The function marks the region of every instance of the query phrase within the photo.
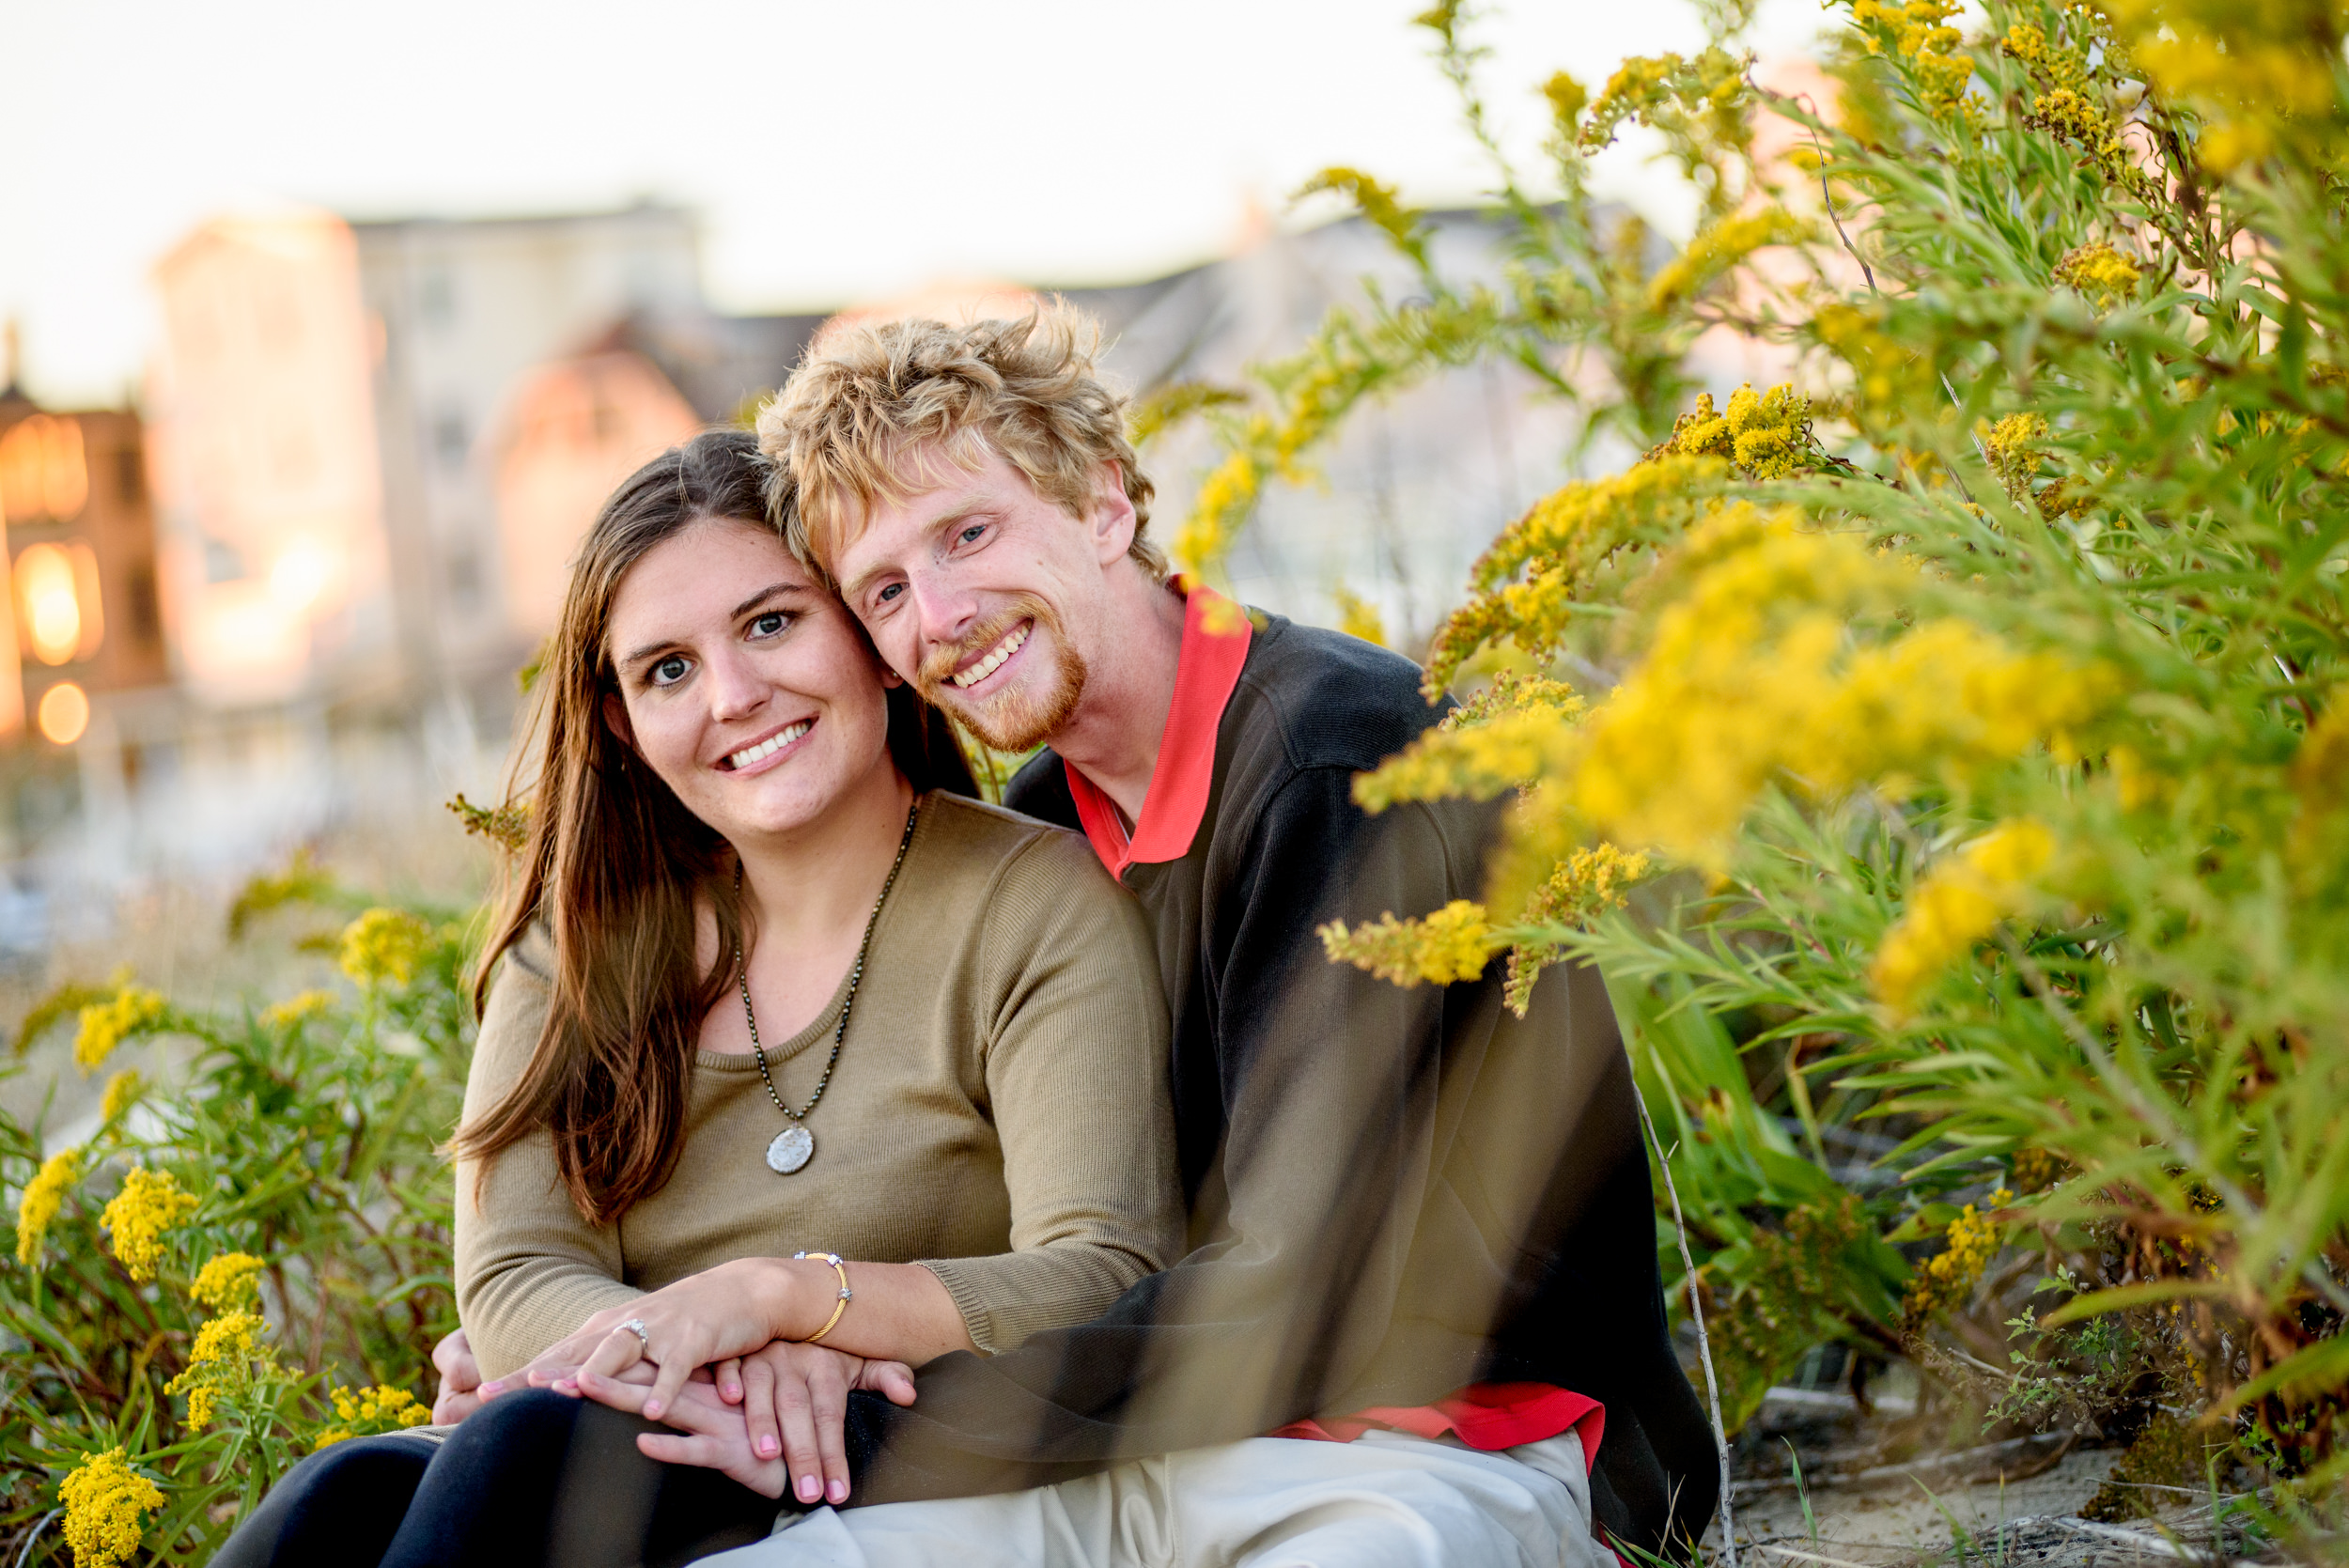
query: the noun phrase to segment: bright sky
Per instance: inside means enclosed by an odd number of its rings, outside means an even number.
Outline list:
[[[1321,165],[1352,163],[1434,204],[1472,196],[1485,177],[1410,17],[1424,0],[409,0],[369,7],[303,0],[0,0],[8,70],[0,116],[0,313],[21,322],[26,387],[52,403],[115,402],[135,386],[154,329],[147,270],[190,225],[217,211],[298,200],[365,217],[512,214],[610,207],[645,194],[687,204],[704,216],[706,285],[714,303],[737,311],[819,308],[952,274],[1075,285],[1147,276],[1226,252],[1255,207],[1282,212],[1286,194]],[[1494,49],[1486,79],[1509,143],[1532,159],[1544,127],[1532,85],[1563,66],[1595,89],[1623,54],[1688,47],[1698,36],[1692,8],[1613,0],[1517,0],[1478,31]],[[1811,0],[1772,0],[1755,42],[1766,57],[1799,47],[1819,26]],[[1669,211],[1638,158],[1618,157],[1605,173],[1614,194]]]

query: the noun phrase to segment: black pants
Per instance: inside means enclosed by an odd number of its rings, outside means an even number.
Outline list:
[[[662,1428],[604,1406],[543,1390],[521,1390],[497,1397],[466,1420],[441,1444],[404,1434],[350,1439],[308,1457],[288,1473],[213,1560],[213,1568],[665,1568],[766,1537],[782,1503],[761,1496],[711,1469],[660,1464],[636,1451],[635,1436]]]

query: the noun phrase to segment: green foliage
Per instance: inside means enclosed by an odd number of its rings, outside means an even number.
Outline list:
[[[179,1048],[167,1081],[148,1085],[126,1070],[110,1080],[99,1125],[67,1147],[54,1130],[0,1115],[0,1178],[11,1191],[8,1260],[0,1264],[0,1446],[10,1478],[0,1498],[0,1550],[11,1562],[64,1563],[68,1538],[143,1542],[149,1561],[201,1564],[277,1475],[336,1431],[383,1430],[425,1419],[428,1350],[456,1323],[450,1271],[451,1185],[439,1147],[456,1123],[474,1030],[465,980],[473,937],[444,911],[370,909],[352,922],[342,942],[350,986],[304,992],[266,1007],[130,1009],[132,1034],[168,1038]],[[231,918],[240,927],[271,905],[330,896],[332,885],[306,860],[245,890]],[[83,1501],[44,1528],[62,1482],[81,1466]],[[136,988],[72,987],[92,1014]],[[158,1488],[161,1504],[137,1508],[142,1483]],[[94,1458],[119,1448],[128,1457],[111,1466]]]
[[[1610,973],[1687,1203],[1703,1295],[1719,1305],[1733,1407],[1815,1335],[1911,1353],[1946,1386],[2025,1424],[2070,1408],[2122,1421],[2157,1398],[2197,1405],[2274,1474],[2327,1478],[2349,1457],[2349,244],[2342,240],[2349,96],[2338,10],[2297,1],[2119,0],[2105,8],[1991,0],[1971,38],[1943,0],[1847,0],[1832,106],[1754,88],[1725,11],[1698,54],[1630,61],[1587,108],[1579,84],[1551,82],[1553,190],[1535,200],[1496,153],[1497,198],[1517,226],[1505,291],[1423,280],[1413,305],[1334,318],[1311,348],[1257,378],[1271,411],[1237,424],[1191,542],[1221,547],[1261,483],[1299,467],[1361,400],[1471,357],[1516,362],[1582,415],[1570,466],[1610,432],[1649,455],[1622,474],[1567,484],[1502,533],[1430,655],[1431,685],[1495,668],[1609,677],[1584,710],[1507,714],[1433,736],[1361,786],[1365,803],[1518,790],[1486,904],[1397,924],[1381,949],[1462,964],[1468,936],[1519,966],[1576,955]],[[1649,127],[1699,195],[1703,225],[1677,251],[1590,204],[1582,158],[1627,123]],[[1674,864],[1628,910],[1556,918],[1538,892],[1595,843]],[[1787,387],[1698,404],[1685,353],[1705,330],[1732,333],[1789,365]],[[1423,17],[1488,150],[1456,7]],[[1337,389],[1297,396],[1299,366],[1340,340],[1356,355]],[[1802,1270],[1775,1236],[1842,1248],[1837,1267]],[[1797,132],[1782,162],[1756,154],[1762,114]],[[2070,1270],[2063,1302],[2030,1304],[2027,1280]],[[1426,348],[1403,329],[1415,312],[1453,326]],[[2010,1347],[1997,1325],[2026,1312],[2031,1327]]]

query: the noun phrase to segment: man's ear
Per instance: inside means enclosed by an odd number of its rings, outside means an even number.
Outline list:
[[[1126,489],[1122,466],[1115,461],[1106,459],[1095,466],[1095,504],[1088,522],[1099,565],[1107,568],[1128,553],[1137,530],[1137,521],[1132,503]]]
[[[623,700],[616,692],[606,692],[601,698],[601,714],[606,726],[623,746],[634,753],[637,749]]]

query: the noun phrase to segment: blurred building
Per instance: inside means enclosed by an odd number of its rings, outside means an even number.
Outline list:
[[[358,301],[356,255],[347,227],[329,212],[297,211],[209,222],[166,256],[154,271],[164,331],[148,379],[149,438],[162,529],[163,607],[179,673],[191,695],[214,706],[258,705],[309,696],[329,686],[385,682],[393,623],[371,381],[378,340]]]
[[[158,596],[156,543],[139,416],[124,411],[47,411],[10,393],[0,395],[0,515],[6,521],[5,591],[0,591],[0,733],[17,733],[28,725],[54,744],[71,744],[88,728],[92,696],[162,686],[169,673]]]
[[[514,672],[552,627],[553,604],[547,593],[611,484],[692,427],[683,399],[647,362],[622,368],[608,339],[624,320],[702,316],[697,236],[691,214],[675,207],[644,203],[619,211],[502,220],[420,219],[352,225],[363,305],[377,324],[382,349],[374,381],[383,506],[399,606],[399,633],[412,692],[432,701],[453,722],[502,738]],[[560,521],[551,515],[546,456],[577,434],[570,451],[584,466],[569,494],[586,501]],[[605,353],[565,373],[549,369],[602,346]]]

